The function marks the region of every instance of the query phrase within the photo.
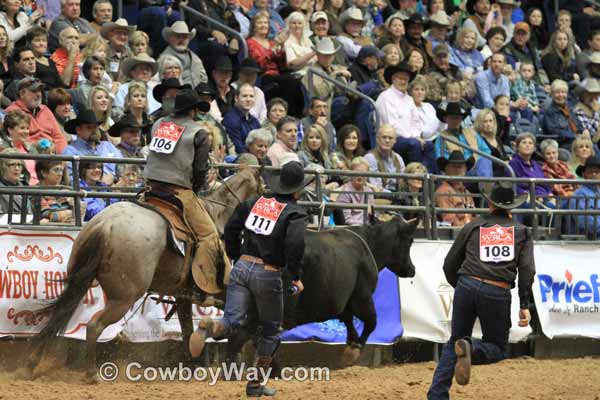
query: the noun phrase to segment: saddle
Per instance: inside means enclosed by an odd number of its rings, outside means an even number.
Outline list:
[[[144,200],[145,204],[152,206],[152,209],[160,214],[168,222],[170,242],[175,251],[184,257],[190,257],[191,249],[195,241],[195,238],[193,232],[186,222],[183,216],[183,212],[181,208],[169,201],[155,196],[146,196]]]

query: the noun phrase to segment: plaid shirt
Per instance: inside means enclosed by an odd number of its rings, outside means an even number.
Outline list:
[[[511,86],[510,92],[512,101],[515,101],[522,97],[526,98],[530,107],[539,106],[537,95],[535,89],[535,81],[531,80],[527,82],[522,79],[523,78],[518,78]]]
[[[590,133],[591,136],[594,136],[598,131],[600,127],[600,112],[595,112],[586,105],[582,103],[578,103],[574,108],[575,114],[581,123],[584,130],[587,129]]]

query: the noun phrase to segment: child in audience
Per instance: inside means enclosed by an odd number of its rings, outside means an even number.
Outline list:
[[[520,75],[512,85],[510,90],[511,98],[510,106],[515,112],[520,113],[521,117],[533,122],[533,117],[539,113],[539,104],[536,92],[534,79],[535,73],[534,65],[530,62],[522,62],[519,69]]]

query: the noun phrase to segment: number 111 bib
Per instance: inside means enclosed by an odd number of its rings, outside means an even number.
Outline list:
[[[260,197],[256,202],[253,207],[245,222],[245,227],[257,234],[267,236],[273,232],[274,227],[287,204],[278,202],[273,198]]]
[[[498,224],[488,228],[480,227],[480,260],[486,262],[506,262],[514,260],[515,253],[514,246],[514,226],[507,227],[503,227]]]

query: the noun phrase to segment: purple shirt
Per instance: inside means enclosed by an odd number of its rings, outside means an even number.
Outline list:
[[[53,20],[61,14],[61,10],[60,1],[52,0],[37,0],[36,2],[38,6],[42,6],[44,8],[45,12],[44,16],[51,21]]]
[[[535,160],[530,160],[529,164],[524,161],[518,154],[515,154],[509,163],[518,178],[546,178],[540,165]],[[535,192],[536,190],[536,196],[548,196],[552,194],[552,190],[551,185],[542,185],[536,183]],[[517,185],[517,194],[529,193],[530,187],[529,183],[521,183]]]

